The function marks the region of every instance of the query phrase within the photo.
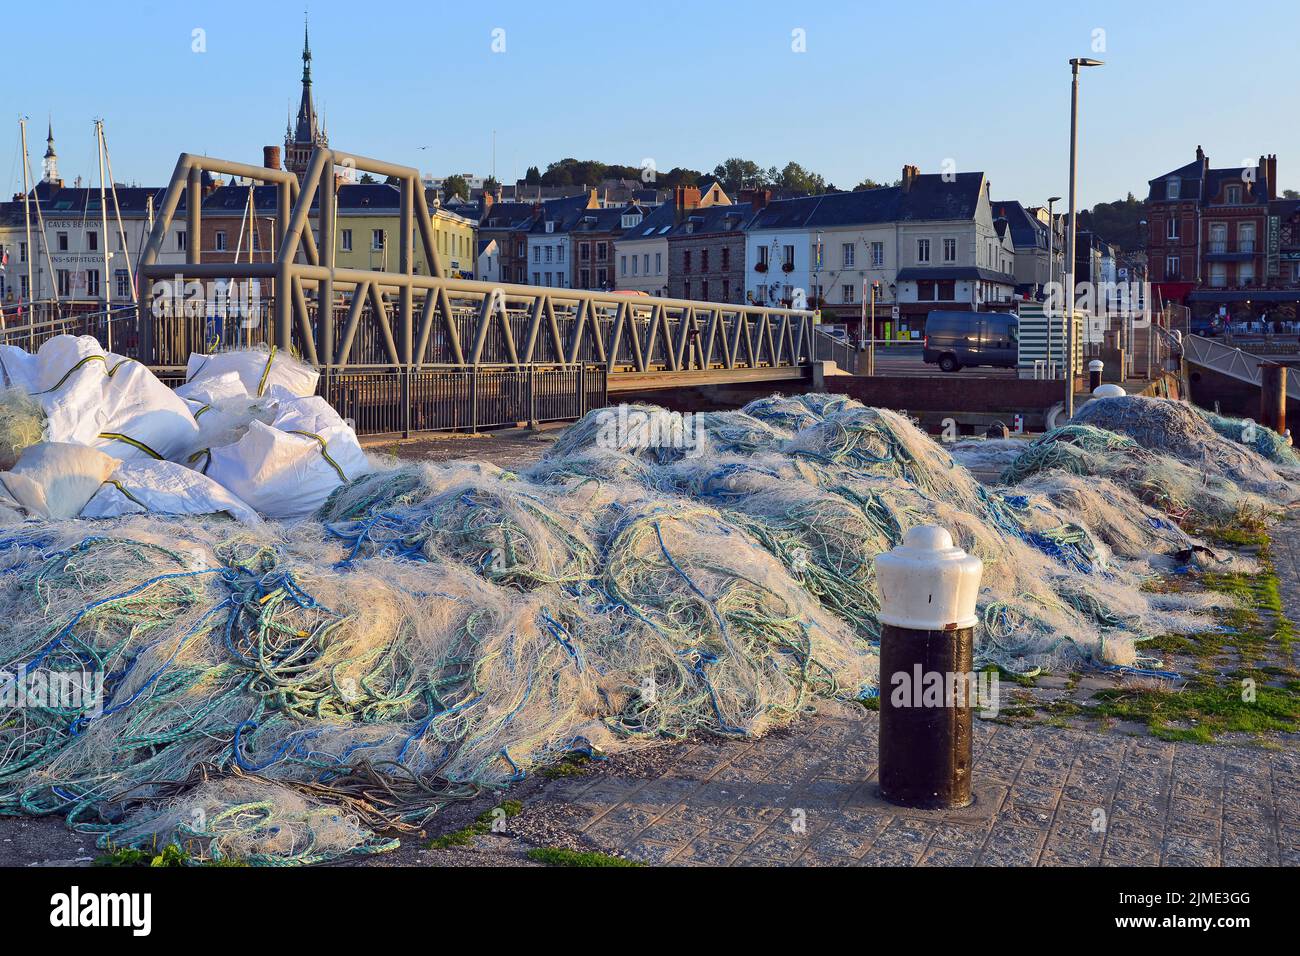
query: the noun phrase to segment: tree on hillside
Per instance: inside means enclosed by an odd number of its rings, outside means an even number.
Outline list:
[[[722,184],[724,190],[734,195],[742,189],[757,188],[770,185],[768,173],[752,161],[736,157],[732,157],[717,165],[712,173]]]
[[[498,180],[493,176],[489,176],[484,182],[483,188],[485,193],[495,195],[499,188],[500,184]]]
[[[791,161],[781,170],[777,183],[781,188],[803,195],[815,195],[827,192],[827,185],[823,177],[819,174],[808,171],[799,164]]]
[[[698,186],[706,176],[702,171],[681,167],[675,167],[667,172],[658,172],[653,182],[646,185],[661,188],[673,188],[679,186]]]
[[[454,196],[459,197],[465,200],[469,199],[470,192],[468,184],[463,176],[457,174],[447,177],[443,182],[442,189],[444,201],[448,201]]]
[[[896,180],[892,183],[879,182],[870,177],[868,177],[853,187],[853,191],[861,191],[901,185],[901,180]]]
[[[548,186],[568,186],[572,185],[593,187],[606,177],[609,167],[602,162],[591,160],[582,161],[569,157],[548,165],[547,170],[541,175],[541,184]]]
[[[541,173],[537,166],[531,166],[527,168],[524,181],[528,186],[537,186],[542,184],[542,178]]]
[[[1090,210],[1080,212],[1078,229],[1092,231],[1103,240],[1116,246],[1125,251],[1134,251],[1145,247],[1146,233],[1140,222],[1145,218],[1145,205],[1130,192],[1124,200],[1098,204]]]
[[[1282,191],[1282,197],[1285,199],[1300,199],[1300,191],[1293,189],[1286,189]]]

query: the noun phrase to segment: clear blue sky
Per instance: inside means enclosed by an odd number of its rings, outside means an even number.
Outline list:
[[[492,129],[497,129],[497,175],[505,182],[563,156],[707,169],[737,154],[769,167],[795,160],[845,189],[867,176],[892,182],[905,162],[935,172],[950,157],[961,171],[985,170],[995,196],[1035,203],[1065,193],[1068,143],[1068,56],[1093,55],[1108,64],[1083,76],[1080,200],[1083,205],[1146,192],[1146,180],[1191,160],[1199,142],[1216,165],[1233,166],[1267,151],[1278,153],[1281,187],[1300,188],[1300,139],[1295,67],[1300,11],[1294,0],[1231,7],[1218,3],[1095,2],[1088,4],[929,2],[641,2],[338,3],[310,2],[315,93],[334,145],[438,173],[491,170]],[[282,141],[287,109],[298,99],[303,4],[278,0],[51,2],[6,10],[5,102],[13,112],[0,129],[0,174],[8,173],[6,196],[21,186],[17,116],[30,116],[30,155],[38,176],[47,115],[52,114],[63,177],[96,176],[92,120],[104,117],[117,180],[162,186],[181,150],[259,162],[261,145]],[[206,53],[191,52],[195,28],[206,31]],[[806,53],[791,51],[795,29],[806,31]],[[496,28],[504,29],[505,53],[491,50]],[[1097,29],[1104,30],[1105,52],[1092,52]]]

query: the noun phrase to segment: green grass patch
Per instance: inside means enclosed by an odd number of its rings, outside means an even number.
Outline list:
[[[643,863],[596,852],[586,852],[554,848],[535,848],[528,851],[526,855],[529,860],[552,866],[577,867],[645,867]]]
[[[477,817],[474,822],[465,827],[434,838],[425,844],[427,849],[444,849],[471,845],[476,837],[491,832],[494,821],[500,817],[511,818],[522,812],[522,804],[517,801],[505,801],[497,807],[484,812]]]
[[[1144,723],[1153,735],[1163,740],[1207,743],[1224,733],[1300,732],[1300,699],[1292,687],[1282,688],[1256,686],[1254,701],[1244,701],[1241,686],[1228,687],[1186,688],[1180,691],[1139,690],[1119,688],[1100,691],[1094,696],[1095,706],[1083,709],[1092,716]]]
[[[586,773],[590,759],[586,754],[572,754],[561,761],[540,771],[540,775],[547,779],[559,779],[580,776]]]
[[[147,851],[126,847],[112,849],[96,858],[92,865],[98,867],[177,867],[189,865],[191,857],[175,844],[167,844],[160,853],[156,854]]]

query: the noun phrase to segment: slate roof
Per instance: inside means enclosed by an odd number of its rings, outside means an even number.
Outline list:
[[[1224,185],[1234,182],[1247,186],[1242,197],[1249,197],[1251,203],[1268,203],[1267,185],[1261,181],[1248,182],[1242,177],[1248,169],[1240,167],[1229,169],[1209,169],[1206,177],[1205,200],[1208,204],[1219,195]]]
[[[1175,177],[1181,180],[1179,202],[1199,198],[1202,182],[1202,164],[1200,160],[1194,161],[1149,181],[1148,201],[1166,201],[1165,182]]]
[[[917,176],[908,192],[897,186],[776,201],[754,214],[746,226],[747,230],[816,228],[902,221],[970,220],[975,216],[985,178],[983,172],[957,173],[949,182],[940,174],[922,174]]]
[[[1011,233],[1013,244],[1017,249],[1028,248],[1047,248],[1048,242],[1047,226],[1029,213],[1019,201],[994,201],[991,205],[995,222],[1000,218],[1005,218]]]
[[[543,210],[542,215],[527,228],[527,232],[546,233],[545,225],[547,221],[554,221],[554,233],[562,233],[570,231],[573,225],[584,212],[589,198],[587,194],[579,195],[544,201],[541,205]]]
[[[671,203],[666,203],[651,209],[639,225],[625,231],[621,239],[625,241],[648,240],[656,238],[666,238],[671,230],[675,220],[675,205]]]
[[[669,239],[687,236],[694,236],[733,232],[740,233],[752,214],[752,205],[748,203],[737,203],[730,205],[716,205],[687,211],[683,219],[668,233]]]
[[[982,280],[1015,286],[1016,281],[1014,275],[999,272],[982,267],[968,266],[929,266],[925,267],[911,267],[900,270],[897,275],[897,281],[936,280]]]

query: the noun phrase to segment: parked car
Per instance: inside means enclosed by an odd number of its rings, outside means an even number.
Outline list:
[[[944,372],[955,372],[964,367],[981,367],[1016,368],[1019,357],[1019,338],[1018,317],[1011,313],[937,310],[928,313],[923,346],[923,361],[928,364],[937,364]]]

